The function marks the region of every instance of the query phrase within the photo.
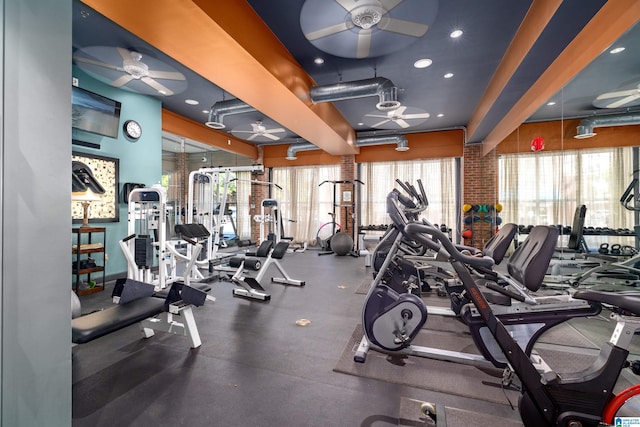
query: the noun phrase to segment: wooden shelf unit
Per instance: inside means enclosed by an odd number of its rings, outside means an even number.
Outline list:
[[[72,269],[73,279],[73,290],[80,296],[102,291],[104,290],[105,278],[105,263],[106,259],[105,255],[106,245],[106,228],[102,227],[97,227],[89,226],[85,227],[72,228],[72,232],[75,237],[75,243],[72,247],[73,261]],[[95,273],[102,273],[102,281],[91,288],[81,289],[81,285],[83,282],[82,277],[87,276],[86,283],[91,283],[91,275]],[[88,259],[91,254],[101,254],[100,259],[96,260],[96,266],[84,268],[80,268],[82,261]],[[92,241],[94,233],[102,233],[102,240],[98,242]],[[82,235],[87,235],[86,242],[83,243]],[[82,256],[87,254],[87,258]]]

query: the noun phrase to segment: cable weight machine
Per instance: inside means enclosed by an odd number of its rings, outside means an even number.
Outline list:
[[[332,235],[329,240],[328,250],[320,252],[319,255],[326,255],[331,254],[342,255],[349,255],[355,257],[359,257],[360,253],[357,247],[356,224],[356,195],[355,197],[356,184],[364,185],[363,181],[356,179],[350,180],[325,180],[318,185],[321,186],[330,182],[333,186],[332,209],[333,226]],[[336,215],[344,207],[345,228],[336,232]],[[350,186],[350,190],[343,190],[339,200],[337,190],[339,185],[346,185]]]

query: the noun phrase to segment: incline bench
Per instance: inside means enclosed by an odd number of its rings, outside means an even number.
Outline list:
[[[191,340],[191,348],[198,348],[201,344],[199,333],[193,316],[192,307],[203,305],[206,298],[206,293],[196,289],[176,283],[170,289],[165,299],[154,296],[154,289],[153,285],[129,279],[119,279],[114,288],[113,296],[117,303],[103,310],[91,313],[72,319],[72,343],[77,344],[83,344],[136,323],[139,323],[145,338],[153,336],[155,330],[186,336]],[[183,322],[174,321],[174,315],[181,316]]]

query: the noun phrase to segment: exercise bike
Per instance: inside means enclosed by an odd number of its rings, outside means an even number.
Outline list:
[[[555,426],[570,427],[595,427],[612,424],[621,415],[620,411],[629,400],[640,393],[640,385],[635,385],[615,395],[613,390],[622,370],[630,365],[627,359],[632,338],[640,329],[640,291],[610,293],[585,289],[577,290],[573,295],[574,299],[583,300],[596,307],[610,307],[611,319],[616,322],[616,327],[609,341],[603,345],[596,361],[587,369],[572,375],[561,376],[552,370],[541,360],[532,360],[511,335],[504,324],[496,315],[470,272],[470,268],[487,268],[493,264],[492,258],[466,255],[457,249],[440,230],[425,224],[413,223],[407,225],[404,230],[408,237],[448,257],[470,298],[474,307],[501,349],[508,362],[508,369],[517,375],[521,383],[521,393],[518,406],[523,423],[527,427]]]

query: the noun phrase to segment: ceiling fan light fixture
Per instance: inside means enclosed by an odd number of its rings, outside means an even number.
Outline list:
[[[374,5],[364,5],[366,6],[357,7],[351,11],[351,19],[354,25],[367,30],[374,26],[378,24],[382,18],[385,12],[383,9],[378,7]]]

